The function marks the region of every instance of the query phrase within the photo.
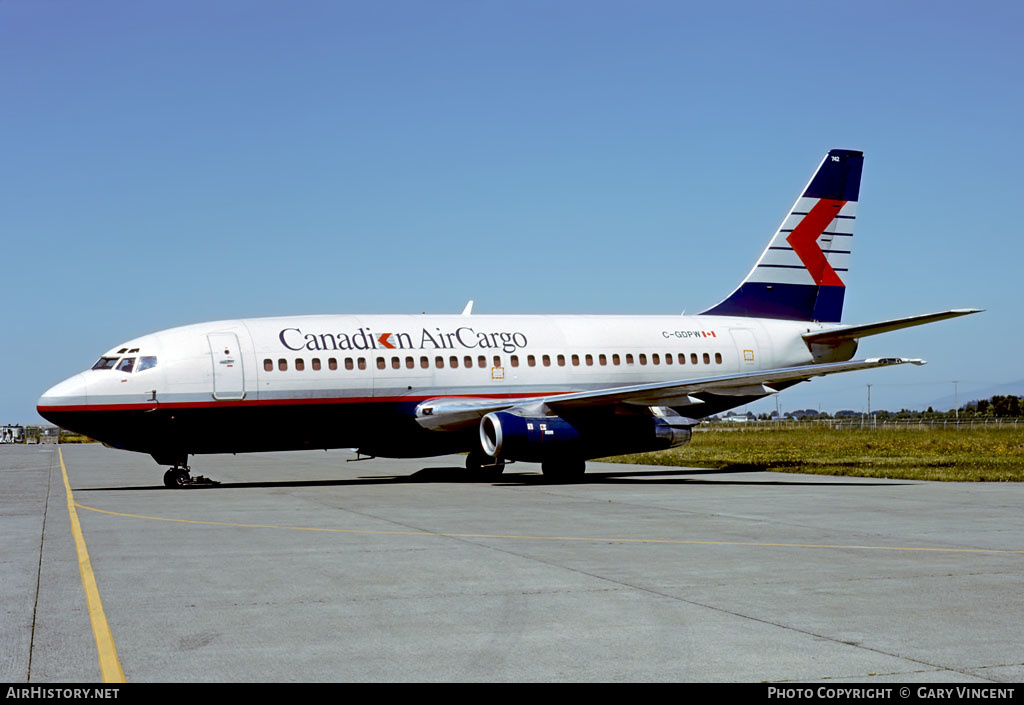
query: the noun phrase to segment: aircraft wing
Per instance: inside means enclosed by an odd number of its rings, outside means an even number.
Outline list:
[[[846,362],[815,364],[713,377],[615,387],[606,389],[539,396],[523,399],[451,398],[429,400],[421,403],[416,409],[416,420],[423,427],[435,430],[456,430],[470,426],[488,413],[517,407],[546,408],[548,413],[625,404],[639,406],[684,406],[703,403],[691,395],[702,393],[732,396],[753,396],[770,394],[778,391],[770,385],[805,381],[815,377],[844,372],[903,364],[925,365],[922,359],[892,358],[875,358]]]

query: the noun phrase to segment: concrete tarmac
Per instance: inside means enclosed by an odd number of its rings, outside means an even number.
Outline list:
[[[221,485],[172,490],[162,487],[162,469],[146,456],[91,445],[60,447],[117,663],[129,682],[376,681],[464,681],[1019,682],[1024,680],[1024,580],[1024,485],[939,483],[662,468],[589,463],[585,482],[547,484],[534,464],[512,464],[499,479],[475,479],[462,470],[463,457],[352,462],[344,451],[194,457],[192,471],[221,481]],[[0,598],[0,681],[43,683],[100,681],[99,654],[73,535],[57,446],[0,446]]]

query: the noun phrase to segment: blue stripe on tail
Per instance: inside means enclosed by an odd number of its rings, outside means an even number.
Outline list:
[[[845,150],[830,150],[824,161],[804,192],[802,197],[821,198],[851,202],[858,201],[861,176],[863,164],[863,153],[859,151]]]
[[[745,282],[727,299],[711,309],[705,311],[700,315],[716,315],[829,322],[840,323],[846,287],[786,284],[780,283]]]

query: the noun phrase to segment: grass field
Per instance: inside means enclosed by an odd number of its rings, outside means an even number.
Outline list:
[[[677,449],[607,459],[613,462],[744,470],[765,470],[819,474],[949,481],[1024,481],[1024,430],[987,428],[951,430],[864,430],[856,429],[834,430],[823,427],[790,429],[726,429],[695,432],[689,445]]]

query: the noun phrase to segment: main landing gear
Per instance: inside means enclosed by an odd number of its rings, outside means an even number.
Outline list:
[[[554,482],[573,482],[582,480],[586,470],[586,461],[580,458],[564,457],[557,457],[544,460],[541,464],[543,476],[547,479]]]
[[[466,464],[466,469],[486,478],[495,478],[500,476],[503,472],[505,468],[505,461],[500,459],[496,459],[482,452],[482,450],[473,450],[467,455]]]
[[[165,486],[169,488],[181,488],[193,485],[216,485],[221,483],[202,476],[198,476],[193,478],[190,474],[190,468],[186,465],[180,465],[171,468],[165,472],[163,479]]]

